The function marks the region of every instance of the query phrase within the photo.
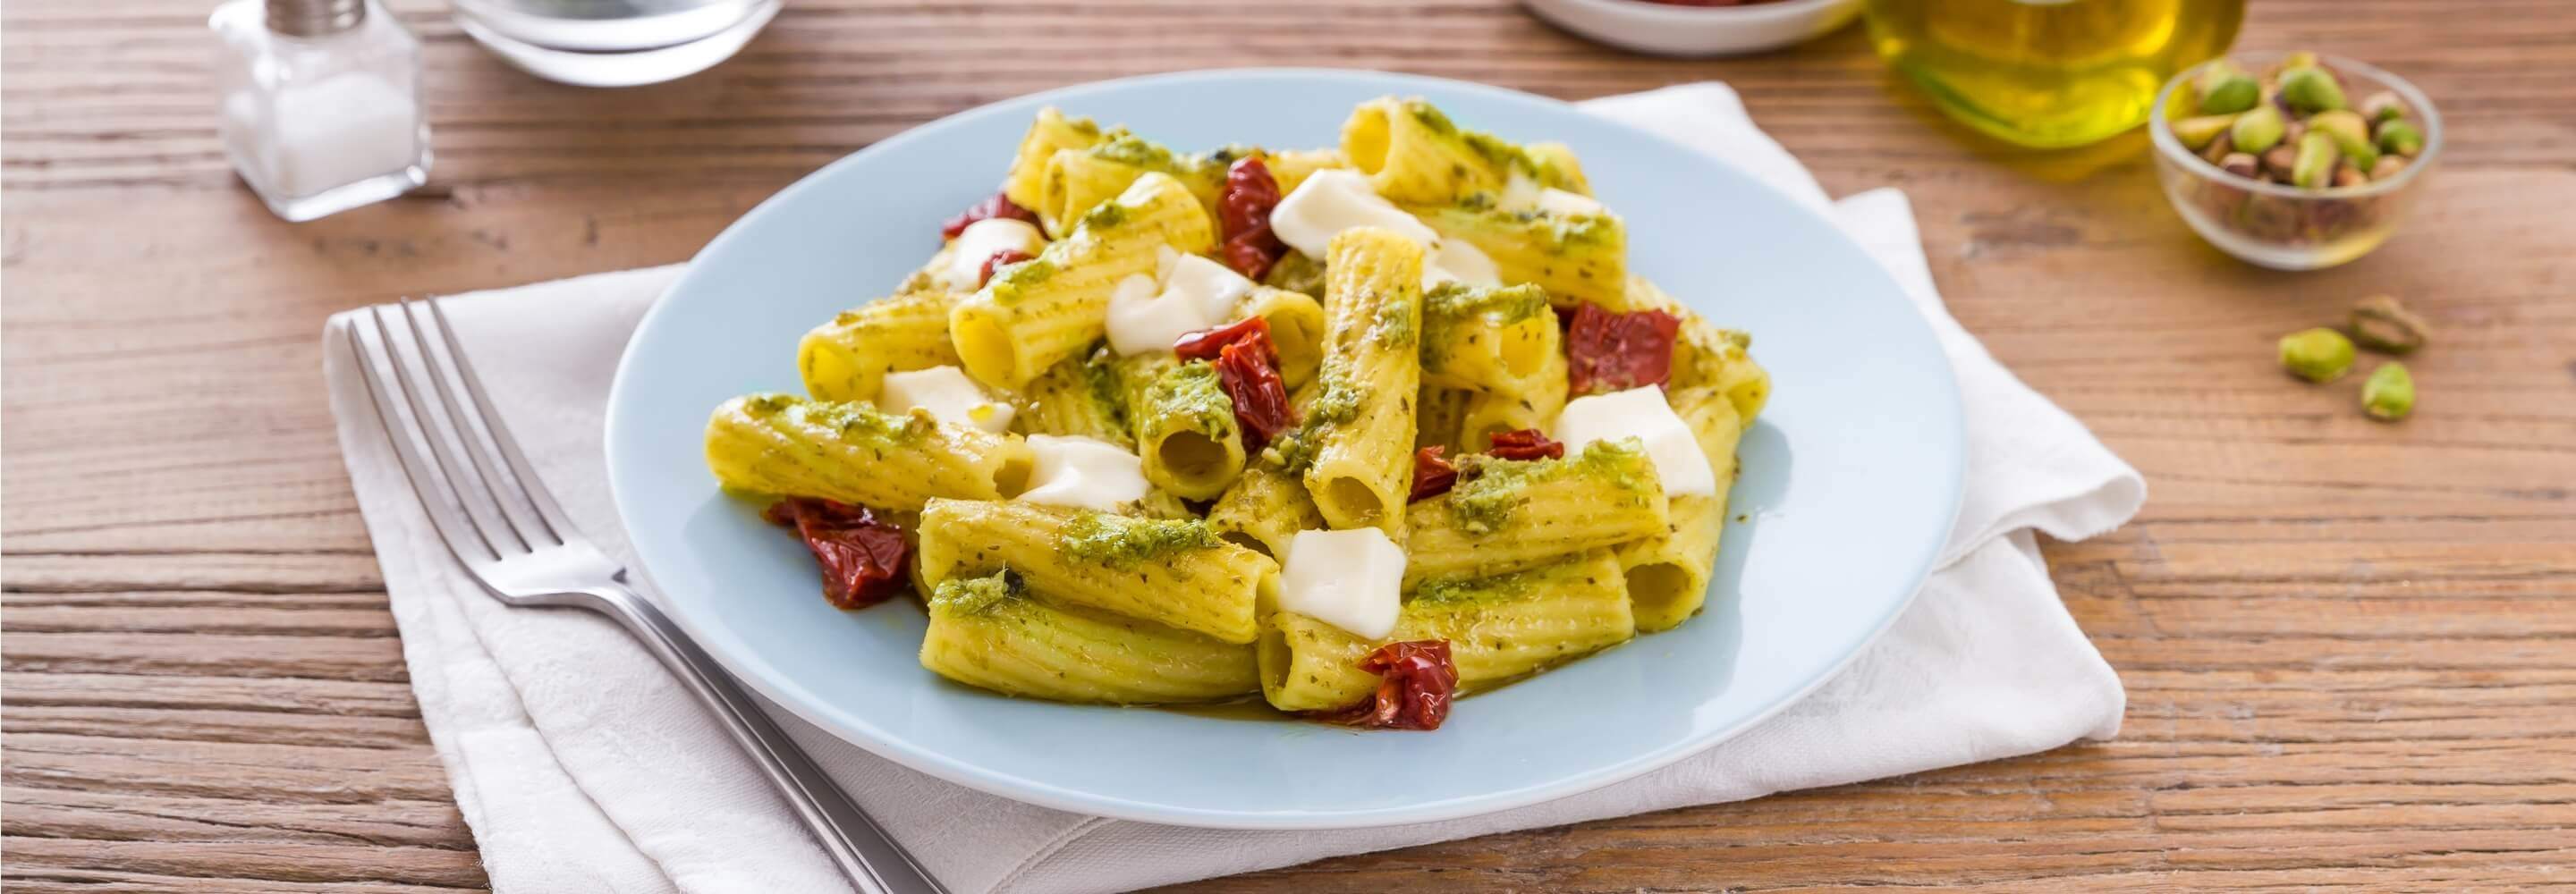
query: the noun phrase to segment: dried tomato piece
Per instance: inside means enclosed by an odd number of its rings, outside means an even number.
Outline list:
[[[1457,469],[1444,457],[1445,447],[1437,445],[1418,448],[1414,458],[1414,470],[1408,502],[1418,501],[1445,493],[1453,488],[1459,476]]]
[[[1650,384],[1659,385],[1667,382],[1680,318],[1658,309],[1614,314],[1588,302],[1575,311],[1565,339],[1569,362],[1569,388],[1575,395],[1624,390]]]
[[[1556,459],[1563,457],[1566,451],[1566,445],[1551,439],[1534,428],[1495,433],[1490,439],[1491,447],[1485,452],[1499,459],[1514,460]]]
[[[1002,267],[1034,259],[1034,255],[1015,249],[1003,249],[989,256],[981,265],[978,282],[979,288],[983,283],[987,283],[998,269]]]
[[[1215,361],[1220,385],[1232,401],[1237,419],[1243,430],[1247,450],[1257,452],[1294,422],[1284,381],[1277,371],[1277,354],[1265,326],[1252,330],[1249,335],[1224,346]]]
[[[1266,319],[1255,316],[1223,326],[1186,333],[1176,340],[1173,350],[1181,360],[1215,359],[1222,349],[1243,339],[1256,336],[1269,346],[1269,327]],[[1269,356],[1276,357],[1274,348]]]
[[[1459,679],[1447,640],[1423,640],[1388,643],[1358,662],[1359,669],[1382,677],[1374,695],[1341,709],[1311,712],[1307,716],[1333,723],[1366,728],[1437,729],[1445,720]]]
[[[1246,157],[1231,164],[1218,204],[1218,219],[1222,241],[1221,258],[1226,265],[1250,279],[1260,280],[1287,248],[1271,229],[1268,219],[1282,197],[1278,184],[1259,157]]]
[[[1013,202],[1005,193],[999,192],[969,207],[943,224],[943,238],[954,239],[971,224],[985,219],[998,218],[1015,219],[1035,225],[1039,225],[1039,218],[1035,213]]]
[[[904,589],[904,566],[910,552],[901,528],[866,508],[824,499],[795,497],[783,500],[764,510],[763,517],[772,523],[794,527],[822,568],[825,599],[839,609],[858,609],[883,601]]]

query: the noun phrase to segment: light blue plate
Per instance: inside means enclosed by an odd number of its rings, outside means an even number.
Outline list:
[[[1288,829],[1371,826],[1442,820],[1546,801],[1626,779],[1681,759],[1748,728],[1820,684],[1896,618],[1926,575],[1960,500],[1964,445],[1956,386],[1930,330],[1884,272],[1829,223],[1739,172],[1679,146],[1545,98],[1464,83],[1377,73],[1255,70],[1159,76],[1081,86],[982,107],[915,129],[836,162],[764,202],[711,243],[640,325],[618,372],[607,420],[608,468],[624,522],[651,578],[698,641],[753,687],[801,717],[905,766],[984,791],[1064,810],[1188,826]],[[714,405],[743,392],[800,388],[793,355],[799,335],[836,312],[886,293],[938,247],[938,223],[994,190],[1031,115],[1043,104],[1129,126],[1176,147],[1330,145],[1353,104],[1384,94],[1424,95],[1464,124],[1517,141],[1562,140],[1577,150],[1600,198],[1630,221],[1630,264],[1720,324],[1751,331],[1777,392],[1743,443],[1741,473],[1707,611],[1688,623],[1458,705],[1444,730],[1373,733],[1241,715],[1075,706],[1005,698],[947,683],[916,664],[923,613],[901,602],[852,613],[829,608],[802,545],[756,518],[756,506],[720,495],[701,458],[702,427]]]

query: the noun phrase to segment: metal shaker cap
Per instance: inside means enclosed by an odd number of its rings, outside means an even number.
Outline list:
[[[364,0],[265,0],[267,29],[279,34],[300,37],[320,37],[349,30],[364,21],[367,12]]]

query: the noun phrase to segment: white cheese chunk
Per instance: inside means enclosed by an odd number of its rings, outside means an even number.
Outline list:
[[[1592,443],[1633,437],[1640,441],[1668,496],[1714,496],[1716,484],[1711,464],[1687,424],[1672,410],[1658,386],[1649,385],[1618,392],[1576,398],[1565,405],[1555,425],[1553,436],[1577,452]]]
[[[1025,438],[1034,458],[1028,488],[1014,499],[1033,503],[1108,511],[1144,498],[1150,488],[1141,471],[1140,457],[1110,443],[1086,437],[1035,434]]]
[[[1593,198],[1569,191],[1555,188],[1545,188],[1536,195],[1535,206],[1538,210],[1561,216],[1595,216],[1608,214],[1607,208]]]
[[[934,273],[934,280],[945,289],[962,292],[972,291],[980,287],[982,264],[994,254],[1007,250],[1016,250],[1035,256],[1043,250],[1046,240],[1037,228],[1023,221],[1005,218],[988,218],[968,225],[950,245],[946,264]]]
[[[1373,527],[1344,530],[1307,530],[1294,535],[1287,546],[1280,582],[1279,607],[1330,624],[1366,640],[1382,639],[1392,633],[1398,620],[1406,555],[1382,530]]]
[[[1485,253],[1463,240],[1448,239],[1437,242],[1426,255],[1423,276],[1423,287],[1428,289],[1447,282],[1456,282],[1470,286],[1488,288],[1502,285],[1498,266]]]
[[[1347,229],[1363,226],[1376,226],[1392,230],[1426,246],[1437,240],[1437,232],[1375,193],[1367,177],[1355,171],[1340,169],[1317,170],[1277,204],[1269,220],[1274,232],[1285,243],[1308,257],[1322,259],[1333,236]]]
[[[875,402],[880,409],[894,414],[904,414],[915,408],[923,408],[940,421],[998,433],[1006,430],[1015,410],[1011,405],[993,400],[957,366],[940,366],[921,370],[887,373]]]
[[[1237,304],[1254,288],[1254,284],[1224,265],[1204,257],[1179,253],[1164,247],[1157,279],[1134,274],[1115,285],[1106,318],[1106,329],[1113,350],[1124,356],[1155,351],[1169,352],[1180,335],[1228,323]]]

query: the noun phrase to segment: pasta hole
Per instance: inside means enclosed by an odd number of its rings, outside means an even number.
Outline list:
[[[1006,329],[998,322],[980,315],[961,314],[953,329],[953,342],[968,373],[974,378],[986,384],[1010,385],[1017,364],[1016,348]]]
[[[1342,511],[1345,523],[1351,525],[1372,524],[1384,514],[1384,507],[1378,495],[1357,478],[1345,476],[1332,479],[1325,487],[1328,502]]]
[[[1200,480],[1217,476],[1225,467],[1228,454],[1224,447],[1211,437],[1199,432],[1186,431],[1169,435],[1157,445],[1156,450],[1163,466],[1178,477],[1190,480]]]
[[[1285,689],[1289,678],[1292,653],[1284,632],[1274,625],[1264,625],[1256,641],[1256,659],[1263,689],[1274,694]]]
[[[1228,531],[1220,535],[1222,539],[1253,550],[1267,556],[1273,555],[1269,546],[1258,538],[1246,532],[1238,531]]]
[[[1626,570],[1625,581],[1631,601],[1643,612],[1657,612],[1676,603],[1684,597],[1690,585],[1690,576],[1679,564],[1667,562],[1640,565]]]
[[[1363,108],[1356,111],[1342,134],[1344,149],[1355,169],[1365,174],[1374,175],[1384,168],[1391,141],[1391,128],[1387,111],[1381,108]]]
[[[1033,470],[1033,458],[1023,452],[1007,456],[993,473],[996,492],[1005,499],[1016,497],[1026,489]]]
[[[1507,373],[1514,378],[1527,378],[1537,374],[1549,351],[1549,346],[1538,338],[1507,338],[1500,349],[1501,359]]]

